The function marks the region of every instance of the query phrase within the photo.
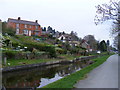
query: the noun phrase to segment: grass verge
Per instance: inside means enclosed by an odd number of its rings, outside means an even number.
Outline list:
[[[84,79],[87,73],[88,73],[95,68],[107,60],[107,58],[111,55],[105,55],[107,56],[102,56],[98,58],[94,59],[92,59],[96,62],[84,68],[79,71],[65,77],[59,80],[49,84],[43,87],[44,88],[74,88],[73,85],[79,80],[80,80]],[[40,89],[42,88],[38,88],[38,90]]]

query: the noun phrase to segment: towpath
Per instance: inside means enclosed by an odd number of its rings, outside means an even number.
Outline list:
[[[118,55],[113,55],[109,57],[106,62],[105,62],[101,65],[96,68],[89,73],[86,79],[78,81],[79,82],[75,84],[74,87],[79,88],[118,88]]]

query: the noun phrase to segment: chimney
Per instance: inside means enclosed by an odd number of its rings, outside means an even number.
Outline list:
[[[37,23],[38,23],[38,20],[34,21]]]
[[[18,21],[19,20],[22,18],[18,17]]]

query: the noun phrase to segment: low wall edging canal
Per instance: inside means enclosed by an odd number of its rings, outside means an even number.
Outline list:
[[[17,66],[7,67],[1,68],[1,69],[3,73],[6,72],[10,72],[22,70],[27,69],[38,67],[46,66],[58,64],[66,64],[73,63],[77,61],[85,61],[96,58],[97,57],[99,56],[84,56],[86,57],[82,57],[76,58],[72,60],[58,61],[53,61],[41,63],[34,64],[22,65]]]

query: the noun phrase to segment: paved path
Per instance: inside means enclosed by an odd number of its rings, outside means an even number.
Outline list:
[[[96,68],[89,73],[87,78],[83,80],[81,80],[77,83],[74,85],[74,87],[79,88],[118,88],[118,55],[113,55],[109,57],[106,62],[105,62],[101,65]]]

